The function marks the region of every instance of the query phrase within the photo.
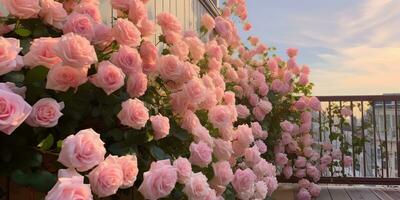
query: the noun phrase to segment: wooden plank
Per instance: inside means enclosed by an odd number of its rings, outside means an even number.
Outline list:
[[[177,15],[176,15],[179,20],[181,23],[183,28],[185,28],[185,2],[187,1],[175,0],[178,2],[176,3],[177,9]]]
[[[170,0],[162,0],[163,2],[163,12],[166,12],[171,13],[170,8]]]
[[[154,4],[155,10],[155,15],[156,17],[159,13],[163,12],[163,2],[159,0],[155,0],[155,6]],[[156,36],[155,41],[156,39],[155,43],[157,43],[159,40],[158,36],[161,34],[161,27],[157,25],[156,28]]]
[[[331,196],[331,199],[334,200],[351,200],[351,199],[346,192],[344,188],[345,187],[328,187],[329,192]]]
[[[10,181],[10,185],[9,198],[11,200],[35,200],[35,197],[36,195],[34,191],[26,187],[21,186],[14,183]]]
[[[394,199],[390,196],[384,192],[384,191],[379,188],[371,188],[370,190],[381,200],[396,200]]]
[[[395,189],[381,189],[381,191],[382,191],[386,194],[392,198],[396,200],[399,200],[400,198],[400,191]]]
[[[328,187],[324,186],[322,188],[321,186],[321,191],[320,196],[316,199],[319,200],[332,200],[331,196],[329,192]]]
[[[279,186],[277,190],[272,194],[272,199],[275,200],[295,200],[295,193],[297,189],[296,188],[293,184],[279,184]]]
[[[172,15],[177,16],[177,0],[170,0],[170,10],[171,14],[174,14]]]
[[[156,15],[155,10],[155,6],[156,2],[155,1],[157,0],[150,0],[146,5],[148,13],[148,17],[149,19],[154,21],[155,22]],[[156,43],[157,34],[154,35],[154,36],[150,38],[150,41],[154,43]]]
[[[352,200],[381,200],[368,188],[356,188],[348,187],[347,186],[346,191]]]

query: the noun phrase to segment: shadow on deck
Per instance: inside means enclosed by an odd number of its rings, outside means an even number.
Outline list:
[[[334,185],[321,185],[321,196],[316,200],[400,200],[400,187],[392,186],[393,187],[377,186],[351,185],[342,185],[338,186]],[[273,200],[295,200],[295,195],[297,190],[296,185],[292,184],[280,184],[279,188],[273,195]]]

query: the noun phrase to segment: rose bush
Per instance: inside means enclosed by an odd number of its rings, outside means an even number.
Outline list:
[[[312,147],[318,146],[311,136],[312,112],[321,110],[321,104],[317,98],[309,96],[313,84],[308,82],[309,68],[296,62],[297,49],[291,48],[287,50],[288,60],[273,54],[274,48],[269,48],[254,36],[249,38],[250,47],[240,40],[237,27],[232,18],[238,17],[246,31],[252,27],[247,20],[246,2],[242,0],[229,0],[225,3],[220,16],[214,18],[207,14],[201,18],[200,37],[194,31],[184,31],[178,19],[169,13],[160,13],[154,22],[148,18],[144,0],[111,0],[112,7],[119,12],[113,28],[102,23],[97,0],[67,0],[62,3],[51,0],[1,0],[10,14],[0,19],[0,133],[0,170],[15,182],[47,193],[46,199],[89,199],[114,195],[120,190],[132,187],[146,199],[172,198],[207,199],[265,199],[278,188],[277,176],[281,174],[287,178],[298,177],[300,188],[297,198],[310,199],[319,195],[320,188],[315,183],[334,160],[348,166],[352,164],[351,158],[325,144],[322,159]],[[51,169],[42,167],[43,155],[58,155],[58,162],[51,163]],[[158,37],[158,43],[153,45],[148,36],[154,36],[156,24],[160,25],[162,33]],[[352,115],[348,110],[343,110],[343,115]],[[58,178],[54,173],[58,170]]]

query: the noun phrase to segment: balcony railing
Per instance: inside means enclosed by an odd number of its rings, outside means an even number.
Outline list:
[[[400,175],[398,169],[400,163],[399,156],[400,152],[399,133],[399,129],[400,95],[381,95],[379,96],[322,96],[318,97],[322,104],[323,110],[313,114],[313,134],[319,143],[328,142],[332,142],[334,149],[341,149],[343,153],[353,158],[353,165],[347,168],[343,166],[343,162],[339,162],[323,174],[320,182],[324,183],[357,184],[367,184],[400,185]],[[341,114],[341,110],[346,107],[351,110],[352,114],[346,117]],[[320,149],[321,154],[324,152]]]

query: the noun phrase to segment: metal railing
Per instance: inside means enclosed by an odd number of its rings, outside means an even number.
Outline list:
[[[319,96],[323,109],[319,112],[313,114],[313,132],[314,136],[319,143],[328,142],[332,142],[334,149],[341,149],[343,153],[353,158],[353,165],[350,167],[344,167],[343,162],[338,162],[326,172],[322,174],[321,183],[352,184],[396,185],[400,185],[400,174],[398,170],[400,163],[399,154],[400,156],[399,128],[400,94],[398,95],[354,96]],[[346,107],[352,111],[351,116],[342,116],[341,110]],[[319,149],[322,155],[323,150]]]

